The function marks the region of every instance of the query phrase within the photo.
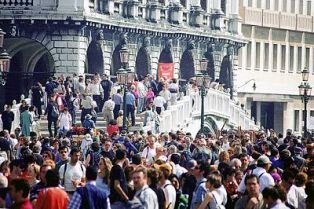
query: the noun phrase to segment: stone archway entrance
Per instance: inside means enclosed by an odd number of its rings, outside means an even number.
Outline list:
[[[182,56],[180,63],[180,78],[185,80],[187,82],[193,77],[195,76],[195,71],[194,60],[193,55],[191,50],[185,50]]]
[[[54,61],[51,54],[47,49],[47,48],[40,43],[34,40],[26,38],[7,38],[4,42],[4,47],[12,58],[10,66],[10,71],[8,74],[8,79],[5,88],[5,102],[9,104],[14,100],[12,99],[19,100],[21,94],[28,95],[29,90],[35,82],[40,82],[44,85],[48,78],[54,74],[55,68]]]
[[[138,52],[136,59],[136,72],[137,76],[141,76],[142,78],[151,72],[150,56],[149,55],[146,47],[141,47],[139,51]]]
[[[92,41],[89,46],[87,50],[86,60],[85,69],[85,73],[92,74],[99,73],[101,76],[104,72],[104,65],[103,54],[101,46],[99,42],[93,41]]]
[[[120,43],[115,49],[113,52],[112,59],[111,71],[111,75],[115,76],[117,72],[122,66],[121,60],[120,57],[120,51],[122,47],[122,46]]]

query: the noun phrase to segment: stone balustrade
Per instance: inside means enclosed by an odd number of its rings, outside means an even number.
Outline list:
[[[255,25],[265,27],[270,27],[284,29],[288,30],[292,30],[308,32],[314,32],[314,20],[312,16],[303,15],[297,14],[286,13],[282,12],[266,10],[258,8],[242,7],[240,13],[243,20],[243,24]]]
[[[258,129],[254,122],[247,113],[247,112],[232,100],[230,99],[229,94],[219,91],[213,89],[209,89],[205,98],[204,99],[204,110],[205,116],[212,116],[216,118],[221,118],[227,121],[228,126],[235,127],[240,127],[244,130],[254,130]],[[162,113],[161,119],[160,130],[165,131],[175,131],[181,129],[192,132],[196,132],[199,130],[193,130],[190,128],[195,128],[189,126],[192,121],[195,120],[201,116],[201,97],[199,96],[194,97],[194,105],[193,102],[193,97],[189,96],[185,96],[182,100],[178,101],[176,105],[170,106],[170,108]],[[200,129],[200,125],[196,128]]]
[[[230,22],[230,33],[239,33],[238,28],[241,22],[235,10],[232,14],[224,14],[221,9],[222,6],[217,3],[212,5],[212,8],[203,8],[199,5],[185,7],[178,3],[173,3],[167,4],[156,1],[123,0],[119,1],[109,0],[105,1],[97,0],[66,0],[62,1],[56,0],[0,0],[0,10],[2,15],[21,15],[25,14],[40,15],[51,14],[62,15],[69,15],[88,16],[93,17],[98,14],[115,15],[120,15],[125,18],[132,19],[138,19],[140,18],[152,23],[162,22],[176,25],[180,25],[182,24],[194,27],[203,27],[213,30],[224,29],[225,25],[229,25],[228,22]],[[233,6],[228,2],[229,7]]]

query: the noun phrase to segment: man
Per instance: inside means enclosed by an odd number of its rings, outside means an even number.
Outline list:
[[[57,87],[57,86],[53,80],[54,79],[50,77],[48,80],[48,81],[45,86],[45,90],[47,94],[47,97],[50,98],[54,92],[54,89],[58,88]]]
[[[135,126],[135,98],[134,94],[131,93],[133,92],[128,91],[126,95],[126,102],[125,100],[127,107],[126,116],[128,119],[129,115],[130,113],[131,115],[132,126]]]
[[[266,187],[263,191],[262,193],[264,201],[264,202],[267,206],[267,209],[289,209],[289,207],[288,207],[282,202],[280,198],[281,198],[282,194],[280,194],[280,193],[276,187]]]
[[[176,191],[174,187],[170,181],[168,180],[170,175],[172,172],[172,167],[167,163],[165,163],[157,167],[160,175],[159,180],[160,188],[162,188],[164,192],[165,196],[166,203],[165,204],[167,209],[173,209],[175,208],[176,196]]]
[[[236,203],[235,205],[235,209],[262,209],[264,204],[263,197],[263,196],[260,191],[260,189],[259,180],[257,176],[253,174],[251,174],[246,176],[245,181],[246,188],[247,194],[241,197],[240,198]]]
[[[138,94],[138,107],[137,112],[138,114],[143,112],[144,107],[146,102],[145,100],[148,88],[147,87],[144,83],[143,79],[142,78],[141,76],[139,79],[139,81],[137,86]]]
[[[96,112],[99,112],[102,108],[103,104],[102,99],[103,91],[104,91],[102,87],[102,85],[100,85],[100,83],[96,80],[98,79],[93,79],[92,83],[89,86],[89,92],[92,96],[93,100],[95,101],[97,105],[96,110]]]
[[[199,161],[195,167],[192,173],[196,179],[196,185],[193,195],[191,203],[191,209],[197,209],[204,200],[205,196],[207,192],[206,184],[207,180],[206,178],[208,175],[210,171],[210,166],[208,162],[204,161]]]
[[[121,106],[123,102],[123,98],[121,94],[121,89],[118,89],[116,95],[115,93],[112,97],[112,99],[115,105],[114,108],[113,112],[114,116],[114,119],[117,119],[119,112],[121,108]]]
[[[9,193],[11,198],[14,203],[13,204],[10,208],[13,209],[33,209],[33,207],[28,197],[29,195],[30,190],[30,186],[26,180],[17,178],[19,179],[14,179],[10,182],[9,189]]]
[[[266,155],[261,155],[257,160],[257,167],[251,171],[250,170],[250,174],[253,174],[257,176],[259,180],[260,184],[260,191],[263,191],[263,189],[269,186],[274,186],[275,184],[273,177],[268,173],[268,171],[271,165],[271,161],[269,159]],[[240,184],[237,190],[241,193],[243,194],[245,191],[245,185],[244,181],[246,176],[245,175],[242,179]]]
[[[297,187],[294,185],[295,177],[298,171],[297,169],[291,169],[291,168],[283,171],[282,176],[282,181],[280,185],[286,192],[286,199],[285,204],[291,208],[305,209],[306,208],[304,203],[307,196],[306,196],[304,188],[300,187]]]
[[[144,161],[145,159],[145,164],[148,166],[152,165],[154,163],[156,154],[156,140],[155,136],[149,136],[147,142],[148,140],[148,146],[145,147],[142,152],[141,156]]]
[[[104,74],[103,77],[103,79],[100,83],[103,89],[103,101],[106,102],[109,98],[110,94],[113,84],[109,79],[108,75]]]
[[[64,186],[65,191],[71,195],[72,194],[73,194],[76,189],[76,187],[81,186],[84,184],[85,180],[85,168],[79,160],[80,156],[80,150],[76,147],[71,150],[70,155],[70,162],[65,164],[61,166],[59,170],[59,174],[61,181],[62,186]]]
[[[114,115],[113,111],[115,107],[115,103],[114,102],[111,98],[110,95],[108,99],[105,103],[104,103],[102,111],[104,116],[104,120],[108,123],[107,124],[114,119]]]
[[[64,146],[61,146],[59,149],[60,159],[56,164],[56,170],[58,170],[59,172],[60,167],[65,164],[69,162],[68,153],[68,147]]]
[[[157,196],[155,192],[150,188],[148,187],[147,182],[147,169],[143,167],[138,167],[133,173],[132,177],[136,194],[135,192],[135,197],[138,198],[142,206],[146,209],[157,209],[159,208]]]
[[[124,150],[118,149],[116,152],[116,161],[111,170],[110,175],[110,194],[111,208],[114,209],[125,209],[126,207],[125,203],[128,202],[129,198],[127,194],[128,190],[128,184],[123,168],[123,166],[127,158],[127,152]]]
[[[59,115],[59,112],[57,103],[51,98],[47,105],[45,112],[45,115],[47,115],[48,124],[48,128],[50,137],[57,136],[57,123]],[[52,123],[54,127],[54,134],[52,134]]]
[[[299,169],[304,165],[305,161],[305,159],[300,155],[304,152],[303,151],[301,147],[295,147],[294,150],[294,154],[293,158],[294,162]]]
[[[40,178],[40,182],[39,182],[32,187],[30,193],[30,199],[35,206],[38,196],[39,192],[43,189],[45,188],[47,181],[46,183],[46,178],[45,178],[47,171],[52,169],[53,168],[49,165],[45,164],[40,167],[40,172],[39,176]]]
[[[14,120],[14,114],[11,110],[11,106],[9,105],[7,105],[5,111],[3,112],[2,113],[1,117],[3,125],[3,130],[8,130],[10,134],[11,133],[12,123]]]
[[[110,209],[110,204],[109,199],[106,194],[106,191],[97,187],[96,186],[97,173],[98,175],[97,168],[89,166],[86,170],[86,178],[87,182],[85,187],[78,187],[72,197],[68,207],[68,209],[78,209],[84,207],[82,208],[97,209]]]
[[[166,100],[160,95],[158,94],[156,98],[154,99],[153,104],[155,107],[157,114],[160,115],[162,110],[163,109],[165,104],[166,104]]]
[[[50,169],[52,170],[48,170],[45,176],[47,189],[46,187],[41,191],[40,191],[38,196],[38,200],[36,204],[36,208],[39,209],[45,208],[46,209],[63,209],[67,208],[69,202],[69,198],[66,192],[59,187],[59,180],[60,180],[58,172],[54,169]]]
[[[180,166],[181,155],[179,153],[175,153],[171,155],[170,160],[172,162],[175,164],[175,172],[176,176],[180,179],[182,174],[186,173],[187,171],[184,167]]]
[[[102,146],[102,150],[100,154],[104,157],[105,157],[109,158],[113,163],[115,155],[115,154],[112,148],[112,142],[110,140],[106,140],[103,144]]]
[[[162,86],[162,89],[160,93],[158,94],[162,97],[163,97],[166,102],[164,105],[164,110],[167,110],[168,105],[170,100],[171,94],[169,90],[167,88],[165,84]]]

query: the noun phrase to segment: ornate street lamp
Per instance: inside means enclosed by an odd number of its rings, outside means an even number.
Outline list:
[[[127,131],[127,125],[126,121],[127,117],[127,106],[125,100],[126,102],[126,95],[128,87],[129,84],[133,83],[134,79],[134,73],[130,70],[126,70],[126,66],[128,65],[129,56],[129,52],[127,48],[125,47],[123,47],[120,51],[120,59],[123,68],[119,69],[117,73],[117,78],[118,84],[122,86],[123,88],[124,93],[123,96],[123,130]]]
[[[305,68],[302,72],[302,81],[298,88],[299,88],[299,94],[303,103],[304,103],[303,117],[304,121],[304,138],[308,137],[307,136],[307,105],[310,98],[311,94],[312,87],[310,86],[308,82],[309,78],[309,71],[306,69]]]
[[[0,30],[0,51],[1,49],[0,58],[0,83],[3,87],[6,84],[7,74],[9,72],[10,66],[10,62],[11,58],[7,52],[3,49],[3,45],[5,32],[1,29]]]
[[[200,60],[199,68],[200,72],[196,74],[196,84],[200,90],[201,96],[201,130],[200,128],[201,133],[204,133],[204,121],[205,117],[204,108],[204,98],[207,94],[207,90],[209,87],[210,82],[211,78],[208,76],[207,71],[208,60],[205,58],[204,58]]]

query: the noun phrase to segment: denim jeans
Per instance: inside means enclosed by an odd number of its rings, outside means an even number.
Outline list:
[[[143,112],[143,108],[145,107],[145,97],[141,98],[140,96],[138,99],[138,104],[137,113],[139,113]]]

